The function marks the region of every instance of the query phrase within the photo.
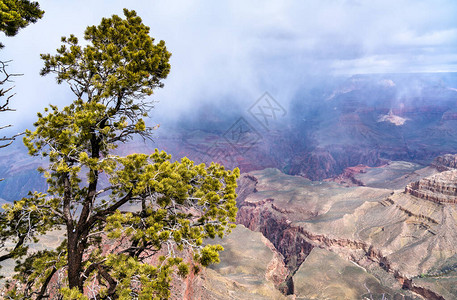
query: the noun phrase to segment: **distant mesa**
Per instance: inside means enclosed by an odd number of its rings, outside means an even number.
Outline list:
[[[378,122],[389,122],[397,126],[405,125],[403,124],[408,120],[409,120],[408,118],[404,118],[394,114],[391,109],[387,115],[383,115],[378,118]]]
[[[396,85],[394,81],[390,79],[384,79],[379,82],[379,83],[381,86],[388,87],[395,87]]]

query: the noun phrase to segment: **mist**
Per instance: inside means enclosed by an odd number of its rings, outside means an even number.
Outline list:
[[[172,69],[163,89],[157,91],[151,98],[156,104],[150,121],[151,125],[159,123],[163,126],[184,126],[192,121],[213,118],[216,122],[220,113],[236,116],[244,113],[260,97],[267,91],[288,111],[295,96],[319,85],[323,77],[327,82],[336,77],[336,82],[355,74],[391,73],[444,72],[457,71],[457,21],[457,4],[453,1],[411,1],[270,1],[234,1],[223,3],[208,1],[156,1],[152,2],[130,1],[127,8],[135,9],[145,24],[151,27],[151,34],[157,41],[165,40],[169,51],[173,54],[171,60]],[[53,76],[42,77],[38,75],[42,64],[39,53],[54,53],[60,42],[60,37],[72,33],[81,37],[86,27],[100,22],[101,18],[115,14],[122,15],[123,1],[58,1],[44,0],[39,4],[46,12],[43,19],[21,31],[16,37],[1,37],[5,47],[0,53],[2,60],[11,60],[9,71],[25,74],[15,79],[15,95],[12,105],[18,111],[1,115],[0,124],[14,124],[12,131],[30,127],[36,117],[36,112],[51,104],[68,105],[74,98],[65,84],[57,85]]]

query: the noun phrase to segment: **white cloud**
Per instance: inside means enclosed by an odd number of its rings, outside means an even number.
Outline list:
[[[304,84],[304,78],[309,75],[393,72],[416,72],[457,71],[457,21],[457,2],[450,0],[424,1],[406,0],[342,1],[321,0],[311,1],[231,1],[227,2],[205,1],[128,1],[112,0],[96,1],[42,0],[41,5],[46,12],[44,19],[24,29],[15,37],[2,40],[6,46],[0,53],[2,59],[14,59],[11,70],[26,74],[17,80],[15,102],[18,112],[1,116],[1,122],[33,123],[35,113],[50,103],[65,104],[73,99],[66,86],[57,86],[52,77],[39,78],[38,73],[41,67],[39,53],[53,53],[60,43],[60,36],[74,33],[81,37],[86,26],[100,23],[100,18],[121,13],[124,6],[137,11],[147,25],[151,27],[151,35],[166,41],[168,49],[173,53],[171,61],[172,70],[163,90],[157,92],[156,98],[161,100],[155,111],[157,116],[177,114],[182,111],[193,114],[192,110],[205,101],[216,101],[228,95],[250,103],[266,90],[272,92],[276,98],[284,101]]]

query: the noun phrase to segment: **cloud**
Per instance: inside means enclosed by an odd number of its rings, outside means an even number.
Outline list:
[[[271,92],[278,101],[287,102],[297,89],[305,87],[307,78],[319,75],[374,73],[457,71],[457,24],[454,19],[457,14],[457,2],[450,0],[425,1],[407,0],[341,1],[322,0],[318,1],[231,1],[227,2],[203,1],[143,1],[135,0],[128,3],[129,8],[136,10],[146,24],[151,27],[151,34],[158,40],[163,39],[172,53],[172,70],[163,90],[157,91],[153,99],[160,100],[153,114],[160,121],[164,116],[197,115],[201,103],[215,103],[228,97],[247,107],[265,91]],[[43,0],[40,5],[46,12],[44,19],[28,27],[12,38],[2,38],[6,47],[0,53],[2,59],[14,59],[10,70],[26,74],[16,80],[15,113],[2,114],[0,123],[32,124],[36,112],[41,110],[50,103],[56,103],[62,106],[74,99],[65,85],[57,86],[51,76],[42,78],[37,75],[41,67],[39,53],[54,53],[59,44],[61,36],[74,33],[81,37],[86,26],[99,23],[101,18],[120,13],[127,2],[118,0],[93,1]]]

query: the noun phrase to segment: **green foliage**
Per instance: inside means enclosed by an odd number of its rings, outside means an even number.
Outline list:
[[[71,289],[67,287],[65,287],[61,289],[61,294],[63,299],[66,300],[88,300],[89,298],[87,297],[76,288]]]
[[[0,229],[6,238],[15,236],[7,225],[13,218],[23,215],[31,216],[35,227],[30,237],[59,228],[65,229],[66,237],[58,249],[36,252],[19,261],[15,278],[24,284],[21,288],[13,288],[9,296],[37,299],[58,294],[65,299],[167,299],[170,294],[171,274],[185,276],[193,269],[219,262],[218,252],[224,249],[219,245],[203,245],[203,239],[221,237],[230,232],[236,215],[236,180],[239,176],[239,170],[227,170],[219,164],[197,164],[185,157],[175,162],[166,152],[156,150],[150,154],[132,154],[121,158],[113,152],[117,145],[137,135],[147,138],[153,132],[142,119],[151,107],[144,99],[156,88],[162,86],[161,80],[167,77],[170,67],[168,60],[170,56],[163,41],[154,44],[148,29],[134,11],[124,10],[125,19],[115,16],[103,20],[99,26],[88,27],[85,35],[88,45],[81,48],[74,36],[62,39],[64,44],[55,56],[42,55],[45,65],[42,74],[55,73],[59,84],[66,81],[78,99],[62,109],[51,105],[43,114],[39,113],[34,131],[27,131],[24,141],[31,155],[40,155],[49,159],[49,167],[38,170],[46,177],[49,188],[47,195],[35,194],[6,207]],[[48,285],[53,276],[64,278],[57,291]],[[15,257],[23,255],[28,248],[24,247]]]
[[[131,116],[137,115],[141,106],[132,104],[133,100],[152,94],[154,88],[163,86],[160,80],[166,77],[170,70],[169,58],[171,55],[166,49],[164,41],[154,44],[154,39],[149,36],[149,28],[143,24],[141,18],[136,15],[135,11],[124,10],[125,20],[115,15],[110,18],[103,18],[100,25],[88,27],[85,32],[85,38],[90,44],[83,48],[78,45],[78,39],[73,35],[62,38],[63,45],[57,50],[58,54],[54,56],[47,54],[41,56],[45,62],[45,66],[41,72],[42,76],[51,72],[57,73],[57,83],[67,81],[79,99],[85,94],[89,101],[99,101],[105,104],[110,101],[122,99],[131,110],[124,113]]]
[[[34,23],[43,16],[44,12],[40,8],[38,2],[32,2],[28,0],[0,0],[0,31],[4,32],[8,36],[13,36],[18,33],[19,29],[23,28],[27,26],[31,23]],[[4,47],[0,42],[0,48]]]
[[[14,205],[6,204],[2,206],[3,211],[0,214],[0,246],[5,254],[0,256],[0,261],[18,258],[26,254],[28,249],[28,242],[37,242],[36,236],[44,234],[53,228],[60,220],[52,211],[53,207],[56,207],[53,200],[46,198],[42,193],[30,193],[28,197],[14,202]],[[8,244],[14,245],[8,248]]]

